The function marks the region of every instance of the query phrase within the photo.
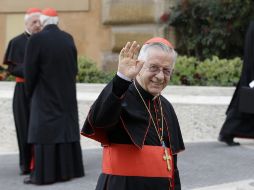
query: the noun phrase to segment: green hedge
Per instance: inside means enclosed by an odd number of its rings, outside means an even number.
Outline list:
[[[77,82],[90,83],[106,83],[110,81],[113,77],[114,73],[110,73],[104,72],[100,70],[96,67],[96,63],[92,60],[86,57],[79,57],[78,62],[78,68],[79,70],[77,78]]]
[[[110,81],[113,77],[114,73],[110,73],[104,72],[100,70],[96,67],[96,63],[92,60],[86,57],[79,57],[78,60],[78,70],[77,82],[86,83],[106,83]],[[7,81],[14,81],[15,79],[16,78],[11,75],[9,75],[6,80]]]
[[[161,17],[162,21],[175,28],[176,42],[176,49],[179,54],[184,55],[197,57],[202,60],[210,58],[215,55],[221,58],[233,58],[238,56],[242,56],[245,34],[250,21],[254,18],[254,0],[178,0],[170,9],[170,15]]]
[[[234,86],[238,82],[240,75],[242,64],[242,60],[239,58],[229,59],[231,60],[224,59],[220,59],[215,56],[210,59],[207,59],[203,61],[199,61],[197,58],[184,56],[178,56],[173,75],[170,81],[170,85],[188,85],[211,86]],[[112,79],[115,74],[115,71],[111,73],[106,72],[102,71],[96,67],[96,63],[90,59],[85,57],[79,57],[78,61],[78,65],[79,71],[77,78],[77,82],[86,83],[108,83]],[[14,77],[7,78],[10,80],[14,80]]]
[[[241,71],[242,64],[242,60],[240,58],[228,59],[220,59],[214,55],[211,59],[207,59],[203,61],[199,61],[197,58],[184,56],[179,56],[176,63],[174,72],[170,82],[170,84],[177,85],[188,85],[211,86],[235,86],[239,79]]]
[[[184,85],[215,86],[234,86],[238,82],[241,70],[242,65],[242,61],[240,58],[228,59],[220,59],[215,56],[210,59],[207,59],[203,61],[199,61],[197,58],[184,56],[178,56],[173,75],[170,82],[171,85]],[[109,82],[112,78],[116,72],[108,73],[104,72],[98,69],[93,61],[89,59],[84,57],[79,57],[79,74],[77,78],[77,82],[94,83],[105,83]]]

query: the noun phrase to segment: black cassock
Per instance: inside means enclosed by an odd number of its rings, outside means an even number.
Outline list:
[[[20,82],[16,82],[13,99],[13,109],[14,119],[17,135],[18,144],[19,150],[19,162],[21,173],[25,174],[29,172],[30,163],[31,159],[31,146],[27,142],[28,130],[29,108],[29,103],[28,99],[25,94],[24,82],[18,81]],[[30,35],[26,33],[22,33],[16,37],[11,40],[8,45],[4,58],[4,64],[8,65],[8,72],[12,75],[16,77],[24,78],[24,57],[26,44]]]
[[[143,145],[162,146],[156,133],[155,127],[152,125],[151,118],[136,90],[134,84],[115,76],[113,80],[106,86],[92,106],[83,127],[81,134],[94,139],[100,142],[104,145],[112,143],[117,144],[132,144],[138,148],[142,148]],[[169,178],[152,177],[122,176],[106,174],[102,173],[99,178],[96,190],[125,190],[129,189],[142,190],[169,190]],[[174,176],[174,184],[176,190],[180,190],[181,186],[177,166],[177,153],[184,150],[184,146],[178,121],[172,106],[163,96],[160,96],[164,115],[164,128],[163,135],[166,146],[172,148],[174,160],[174,167],[175,171]],[[149,108],[156,123],[160,126],[161,124],[161,116],[158,98],[155,98],[147,92],[136,82],[138,88]]]
[[[225,121],[220,132],[220,135],[227,137],[254,138],[254,114],[250,114],[244,113],[239,112],[239,96],[240,88],[244,86],[249,86],[249,83],[254,80],[254,22],[251,22],[248,29],[245,38],[244,58],[241,76],[234,93],[231,101],[226,113],[227,116]]]
[[[25,56],[25,75],[26,81],[25,85],[28,96],[31,100],[31,108],[29,128],[28,142],[33,144],[34,152],[34,169],[31,176],[32,182],[38,184],[52,183],[56,181],[66,180],[75,177],[82,177],[84,173],[80,143],[80,136],[78,118],[78,112],[76,94],[77,57],[77,51],[73,39],[71,35],[61,30],[55,25],[47,25],[42,31],[31,36],[27,44],[27,50]]]

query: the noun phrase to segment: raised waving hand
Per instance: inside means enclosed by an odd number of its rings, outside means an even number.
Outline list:
[[[144,63],[144,62],[137,59],[140,47],[140,45],[135,41],[133,42],[127,42],[125,46],[121,51],[119,55],[118,72],[122,73],[122,74],[131,79],[134,79],[137,75],[141,69]]]

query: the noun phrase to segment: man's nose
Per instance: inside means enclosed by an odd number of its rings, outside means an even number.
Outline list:
[[[40,27],[41,25],[40,21],[39,23],[38,21],[36,24],[37,27]]]
[[[165,75],[164,77],[163,69],[160,69],[158,74],[155,76],[160,79],[164,79]]]

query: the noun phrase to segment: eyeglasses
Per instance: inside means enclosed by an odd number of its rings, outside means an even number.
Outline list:
[[[157,75],[158,74],[159,74],[162,69],[163,74],[168,77],[171,75],[173,69],[169,68],[167,68],[159,67],[155,65],[152,65],[146,68],[150,71],[148,72],[150,72]]]

